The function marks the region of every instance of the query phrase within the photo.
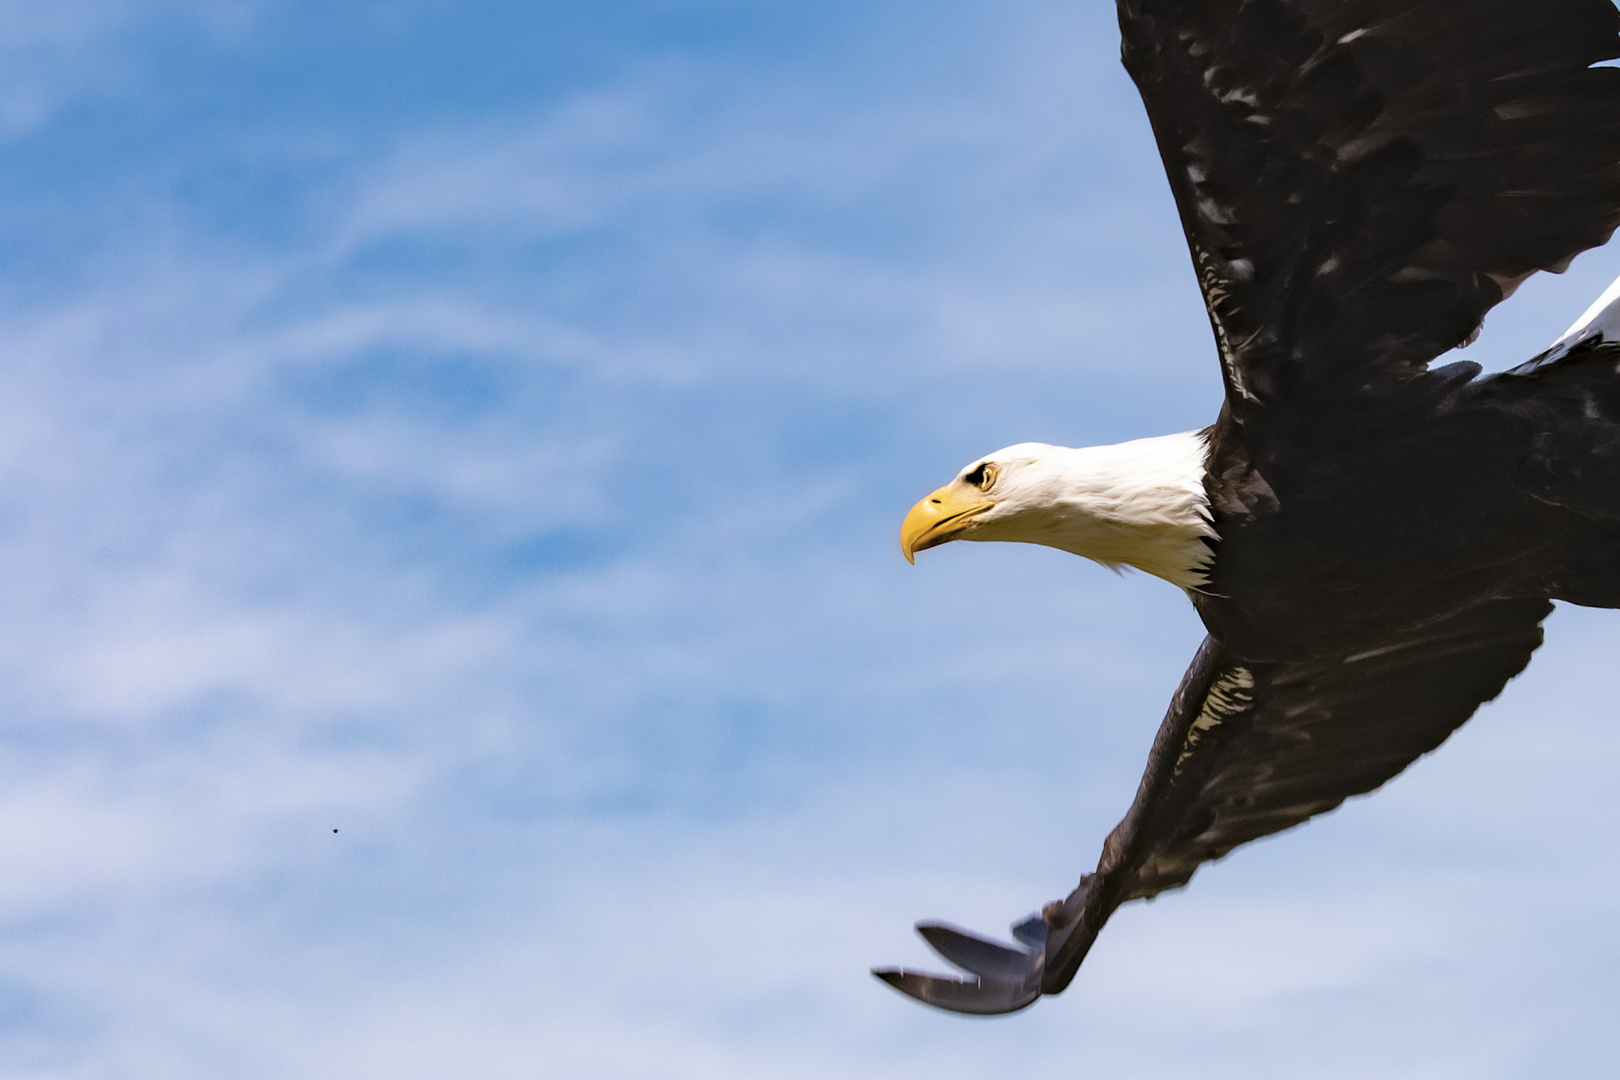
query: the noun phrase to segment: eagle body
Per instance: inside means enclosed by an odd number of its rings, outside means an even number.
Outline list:
[[[1327,655],[1497,599],[1537,597],[1603,607],[1620,606],[1620,415],[1620,347],[1602,344],[1555,365],[1474,382],[1478,367],[1467,363],[1424,375],[1334,412],[1332,424],[1256,431],[1224,414],[1212,430],[1205,480],[1211,523],[1219,538],[1204,587],[1189,594],[1209,632],[1246,659],[1278,660]],[[1573,392],[1585,367],[1599,368],[1609,394],[1599,397]],[[1576,421],[1587,428],[1578,440],[1568,433]]]
[[[907,513],[900,538],[906,556],[958,539],[1034,542],[1158,576],[1184,589],[1209,633],[1172,696],[1132,803],[1073,892],[1013,926],[1014,945],[928,921],[917,929],[966,978],[880,968],[881,979],[925,1003],[963,1013],[1010,1013],[1066,988],[1117,906],[1186,885],[1202,864],[1371,792],[1443,741],[1528,664],[1554,601],[1620,608],[1620,281],[1544,354],[1489,377],[1473,362],[1432,363],[1475,339],[1488,312],[1537,271],[1560,272],[1620,226],[1620,69],[1620,14],[1609,0],[1117,0],[1124,65],[1139,89],[1181,222],[1210,326],[1225,393],[1207,429],[1082,450],[1021,443],[973,462]]]

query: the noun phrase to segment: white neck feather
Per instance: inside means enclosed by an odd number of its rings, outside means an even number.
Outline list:
[[[1110,445],[1075,449],[1034,444],[1010,447],[988,458],[1005,466],[1006,503],[963,539],[1010,540],[1039,543],[1065,550],[1113,567],[1132,566],[1190,590],[1205,586],[1214,555],[1206,541],[1219,539],[1211,521],[1204,484],[1207,438],[1203,432],[1189,432]]]

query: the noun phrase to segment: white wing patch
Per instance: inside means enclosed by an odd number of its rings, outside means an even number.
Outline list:
[[[1198,744],[1205,735],[1232,716],[1248,710],[1252,706],[1254,681],[1251,671],[1243,667],[1235,667],[1215,680],[1206,696],[1199,714],[1190,727],[1174,768],[1174,775],[1180,775],[1183,765],[1195,751]]]
[[[1601,335],[1608,342],[1620,341],[1620,279],[1616,279],[1571,327],[1553,344],[1552,348],[1575,345],[1582,340]]]

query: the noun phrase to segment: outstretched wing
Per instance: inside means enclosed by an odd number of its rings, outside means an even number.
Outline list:
[[[1620,56],[1620,18],[1610,0],[1118,0],[1124,63],[1141,91],[1179,210],[1222,359],[1228,402],[1239,413],[1313,392],[1337,396],[1382,378],[1407,376],[1476,332],[1487,311],[1536,270],[1562,270],[1577,253],[1606,241],[1620,221],[1620,71],[1591,65]]]
[[[972,981],[893,969],[874,972],[897,989],[953,1012],[1011,1012],[1068,986],[1103,924],[1120,904],[1186,884],[1200,864],[1222,856],[1238,845],[1283,830],[1381,785],[1441,742],[1523,669],[1542,640],[1541,622],[1553,607],[1543,599],[1493,601],[1433,624],[1374,643],[1346,656],[1299,662],[1249,663],[1207,638],[1179,687],[1154,743],[1135,802],[1106,841],[1096,870],[1068,897],[1014,928],[1025,949],[1009,947],[933,922],[918,928],[944,958],[976,976]]]

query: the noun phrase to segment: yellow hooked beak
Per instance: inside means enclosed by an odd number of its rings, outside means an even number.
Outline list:
[[[917,503],[907,514],[902,524],[901,537],[902,552],[910,563],[914,563],[914,553],[946,543],[956,538],[967,528],[972,518],[992,507],[994,503],[983,498],[982,492],[958,479],[937,490]]]

